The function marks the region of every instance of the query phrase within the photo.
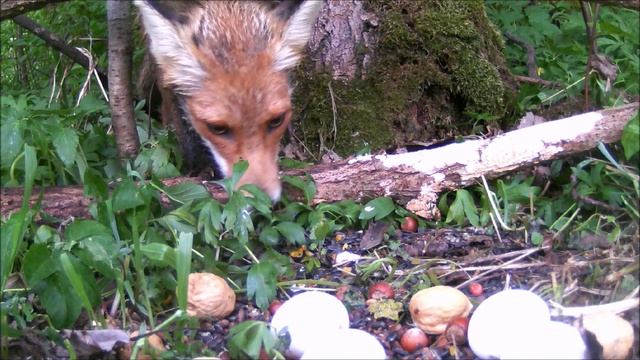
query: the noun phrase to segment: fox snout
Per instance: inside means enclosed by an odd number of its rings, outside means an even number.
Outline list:
[[[297,65],[301,57],[322,4],[322,0],[284,0],[278,3],[259,1],[201,1],[189,3],[148,0],[133,0],[139,10],[149,41],[149,47],[159,70],[161,86],[175,94],[183,113],[210,151],[224,176],[230,176],[233,164],[241,159],[250,162],[247,172],[241,177],[239,185],[250,183],[259,186],[275,201],[280,197],[281,190],[276,159],[280,140],[291,118],[291,105],[287,71]]]

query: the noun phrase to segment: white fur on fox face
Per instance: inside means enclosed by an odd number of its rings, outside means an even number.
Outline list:
[[[215,148],[212,143],[207,140],[204,140],[205,145],[206,144],[214,158],[218,166],[222,172],[224,176],[224,177],[228,177],[231,175],[230,171],[230,167],[226,160],[219,154]]]

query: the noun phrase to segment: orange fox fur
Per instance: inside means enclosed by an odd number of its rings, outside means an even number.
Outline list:
[[[279,198],[281,191],[277,162],[280,140],[293,115],[287,71],[296,66],[301,57],[322,3],[320,0],[285,0],[280,2],[248,1],[202,1],[172,4],[166,1],[136,0],[149,41],[150,50],[159,70],[164,102],[172,96],[180,111],[208,148],[223,175],[229,176],[234,163],[243,159],[249,161],[249,167],[238,184],[252,183],[259,186],[275,200]],[[162,104],[166,112],[176,112],[168,105]]]

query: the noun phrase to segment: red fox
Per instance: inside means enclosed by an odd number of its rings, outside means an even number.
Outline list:
[[[223,176],[229,176],[234,162],[248,160],[249,168],[240,180],[239,185],[250,183],[259,186],[275,201],[280,197],[281,186],[278,174],[277,158],[280,140],[293,116],[287,70],[296,66],[301,58],[323,0],[284,0],[279,2],[249,1],[200,1],[191,3],[150,0],[135,0],[149,41],[149,47],[159,71],[163,96],[174,96],[180,116],[184,117],[209,149]]]

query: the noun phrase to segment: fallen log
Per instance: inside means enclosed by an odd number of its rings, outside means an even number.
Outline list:
[[[594,148],[600,143],[611,143],[619,140],[625,125],[638,111],[639,103],[633,103],[624,106],[582,114],[505,133],[491,138],[467,141],[433,149],[393,155],[371,155],[329,164],[316,165],[306,169],[284,171],[284,175],[295,176],[310,176],[318,187],[313,203],[333,202],[345,199],[364,200],[382,196],[389,196],[415,213],[428,219],[437,218],[437,198],[439,193],[473,184],[482,176],[495,178],[513,171]],[[41,205],[42,210],[58,218],[89,217],[87,207],[92,200],[84,197],[82,186],[44,188]],[[5,216],[19,209],[22,199],[22,188],[3,188],[1,192],[0,213]],[[225,201],[226,195],[220,186],[213,182],[204,182],[197,178],[176,178],[163,181],[167,186],[187,181],[202,183],[214,198]],[[38,198],[39,189],[35,189],[31,201],[32,205]]]

